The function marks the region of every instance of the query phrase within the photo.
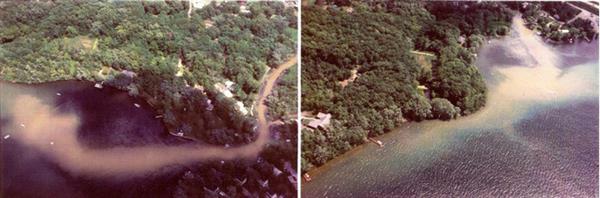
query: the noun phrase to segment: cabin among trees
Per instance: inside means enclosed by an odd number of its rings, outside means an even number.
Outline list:
[[[331,118],[331,114],[319,112],[316,117],[317,118],[304,118],[310,121],[305,125],[310,128],[315,130],[319,129],[323,130],[327,130],[330,123]]]

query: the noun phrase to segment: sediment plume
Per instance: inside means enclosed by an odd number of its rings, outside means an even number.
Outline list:
[[[256,158],[259,153],[269,141],[268,121],[266,119],[266,106],[263,102],[270,93],[274,85],[275,80],[287,69],[296,63],[296,57],[294,57],[270,73],[257,100],[258,124],[257,131],[258,135],[257,140],[249,144],[237,147],[225,148],[221,146],[201,145],[184,145],[178,146],[156,145],[150,145],[135,147],[115,147],[103,149],[95,149],[87,147],[78,141],[77,134],[80,122],[76,113],[70,112],[60,112],[53,106],[43,102],[49,99],[47,97],[41,98],[30,93],[20,94],[10,97],[2,102],[2,115],[10,118],[8,123],[2,126],[2,133],[10,133],[12,139],[16,140],[25,145],[36,149],[46,154],[65,170],[75,174],[82,174],[94,176],[127,176],[143,174],[169,165],[184,164],[205,160],[220,160],[249,159]]]

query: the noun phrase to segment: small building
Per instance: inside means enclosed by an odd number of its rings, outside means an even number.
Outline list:
[[[313,119],[306,125],[309,127],[315,129],[320,129],[318,128],[325,129],[326,129],[330,123],[331,118],[331,114],[328,114],[319,112],[316,118],[317,119]]]
[[[214,26],[214,21],[210,20],[211,19],[207,19],[203,21],[203,23],[205,27],[205,28],[209,28]]]
[[[286,161],[284,164],[284,170],[288,172],[288,173],[294,177],[297,177],[297,173],[295,169],[293,168],[291,163]]]
[[[234,180],[239,186],[243,186],[247,181],[247,178],[241,179],[241,180],[237,178],[234,178]]]
[[[269,186],[269,182],[268,178],[267,180],[262,180],[258,179],[257,182],[258,183],[260,187],[264,188],[268,188]]]
[[[207,105],[206,110],[208,111],[212,111],[214,109],[214,105],[212,104],[212,100],[208,99],[207,100]]]
[[[233,97],[233,93],[228,88],[228,86],[224,85],[221,83],[217,83],[213,86],[226,97],[230,98]],[[229,80],[228,82],[230,82]]]
[[[130,78],[133,78],[137,76],[138,75],[134,72],[126,70],[122,70],[121,73],[126,76]]]
[[[233,82],[229,80],[228,79],[225,83],[226,88],[230,90],[234,89],[233,88],[234,82]]]
[[[466,41],[465,37],[463,37],[462,35],[458,37],[458,41],[461,45],[465,43]]]
[[[283,172],[276,167],[273,167],[273,174],[276,176],[278,176],[283,173]]]
[[[284,0],[283,3],[284,1],[284,5],[287,9],[287,7],[297,7],[297,3],[296,0]]]
[[[248,114],[248,110],[246,109],[244,105],[241,101],[237,101],[236,104],[239,110],[243,115],[247,115]]]

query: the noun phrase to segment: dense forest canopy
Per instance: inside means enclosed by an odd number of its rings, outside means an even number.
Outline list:
[[[172,133],[181,133],[212,144],[241,144],[252,141],[254,120],[242,114],[236,104],[239,100],[250,112],[262,79],[269,67],[276,67],[295,53],[297,18],[295,8],[286,6],[281,2],[249,2],[242,11],[238,2],[211,3],[201,9],[195,9],[188,18],[189,2],[177,1],[154,1],[150,2],[122,1],[111,2],[81,1],[43,1],[29,3],[1,2],[0,24],[0,78],[9,81],[34,83],[70,79],[81,79],[99,82],[129,91],[131,95],[141,97],[154,107]],[[226,97],[213,85],[232,81],[231,98]]]
[[[251,113],[260,84],[268,69],[276,67],[290,58],[295,54],[297,35],[297,8],[280,2],[249,2],[245,4],[236,2],[211,3],[200,9],[193,9],[188,18],[189,2],[183,1],[56,1],[24,2],[8,1],[0,4],[0,79],[14,82],[37,83],[60,80],[78,79],[91,81],[128,91],[130,95],[143,98],[153,107],[166,125],[169,132],[180,133],[207,143],[223,145],[239,145],[253,141],[255,121],[250,114],[244,115],[238,107],[240,101]],[[187,171],[176,173],[179,181],[168,189],[173,197],[210,197],[227,195],[233,197],[265,197],[275,195],[290,197],[296,196],[295,175],[297,124],[284,119],[285,123],[271,126],[271,132],[277,135],[260,154],[258,159],[241,159],[229,161],[208,161],[184,166]],[[281,79],[275,95],[270,97],[269,106],[273,118],[281,118],[290,107],[295,107],[296,71],[291,71]],[[227,80],[233,82],[228,89],[230,98],[214,84],[228,84]]]
[[[332,124],[324,129],[302,129],[302,164],[303,172],[332,158],[365,141],[367,137],[381,134],[399,126],[407,120],[417,121],[429,119],[439,119],[446,120],[473,113],[485,105],[486,97],[486,87],[482,76],[474,65],[476,51],[483,43],[485,38],[506,35],[509,31],[512,14],[506,6],[500,3],[438,2],[433,3],[386,1],[333,1],[329,2],[317,1],[315,5],[303,7],[302,20],[302,110],[314,114],[321,112],[332,113]],[[433,57],[430,64],[423,64],[415,58],[421,56]],[[353,70],[358,77],[346,85],[339,82],[353,77]]]

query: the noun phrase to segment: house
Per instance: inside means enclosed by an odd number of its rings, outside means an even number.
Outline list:
[[[211,19],[207,19],[203,21],[205,28],[209,28],[213,26],[214,26],[214,21],[210,20]]]
[[[247,181],[247,178],[245,178],[242,180],[235,178],[234,177],[234,181],[236,181],[236,182],[239,186],[243,186]]]
[[[276,167],[273,167],[273,174],[276,176],[278,176],[283,173],[283,172]]]
[[[130,78],[133,78],[137,76],[138,75],[134,72],[126,70],[122,70],[121,73],[126,76]]]
[[[297,3],[296,0],[284,0],[283,3],[284,1],[284,5],[287,9],[287,7],[297,7]]]
[[[246,188],[242,188],[242,193],[244,196],[245,197],[258,197],[258,195],[250,193]]]
[[[238,106],[238,110],[244,115],[248,114],[248,110],[246,109],[244,105],[241,101],[237,101],[236,104]]]
[[[233,94],[229,88],[232,85],[226,86],[228,85],[224,85],[221,83],[217,83],[213,86],[226,97],[230,98],[233,97]],[[231,82],[232,81],[227,81],[226,84],[230,84],[227,82]]]
[[[223,193],[224,194],[224,192],[222,192],[219,188],[218,186],[215,190],[208,189],[207,187],[203,187],[203,188],[207,194],[211,197],[217,197]]]
[[[287,177],[289,182],[295,185],[293,186],[296,188],[297,188],[296,183],[297,185],[297,178],[293,176],[289,176]]]
[[[317,119],[313,119],[308,123],[308,127],[315,129],[322,128],[322,129],[326,129],[329,124],[330,124],[331,114],[328,114],[319,112],[316,118]]]
[[[214,109],[214,105],[212,104],[212,100],[208,99],[207,100],[207,105],[206,110],[211,111]]]
[[[263,188],[268,188],[269,186],[269,181],[268,179],[263,181],[263,180],[258,179],[257,182],[259,185],[260,186]]]
[[[248,9],[247,2],[245,1],[238,1],[238,3],[240,6],[240,13],[250,13],[252,12]]]
[[[466,39],[464,38],[466,37],[460,36],[458,37],[458,41],[461,45],[465,43]]]
[[[284,170],[288,172],[288,173],[294,177],[297,177],[296,173],[297,174],[296,170],[292,167],[292,166],[290,162],[285,162],[284,165]]]

